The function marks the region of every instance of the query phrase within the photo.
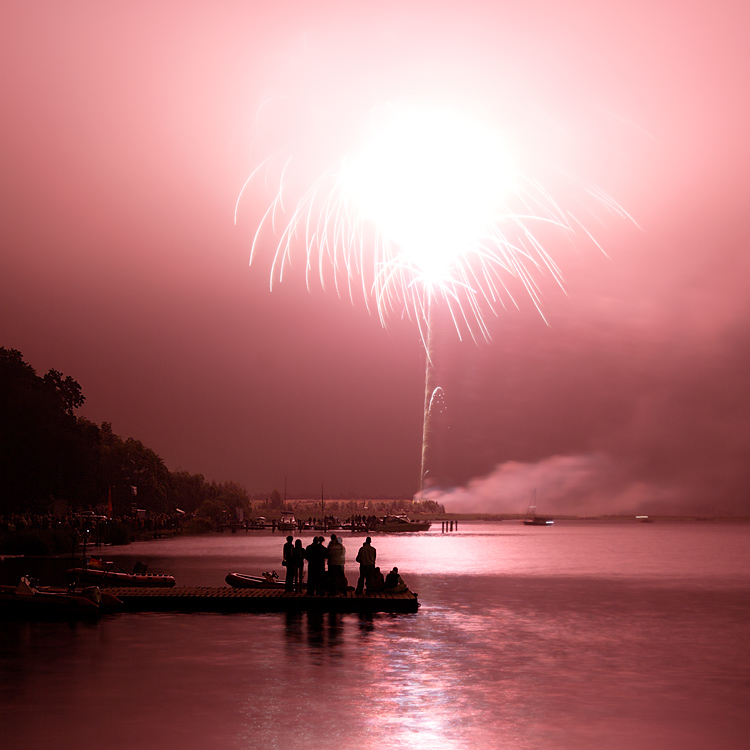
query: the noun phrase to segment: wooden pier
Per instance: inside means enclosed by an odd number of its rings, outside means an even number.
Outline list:
[[[177,612],[285,612],[308,611],[369,613],[416,613],[419,606],[417,595],[410,591],[395,593],[386,592],[370,593],[359,596],[350,591],[346,595],[328,596],[312,596],[299,592],[287,592],[281,589],[214,587],[135,588],[111,587],[106,590],[122,601],[124,610],[132,612],[172,611]]]

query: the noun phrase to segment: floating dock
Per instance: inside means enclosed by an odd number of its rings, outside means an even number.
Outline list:
[[[370,593],[359,596],[350,591],[344,595],[326,596],[314,596],[299,592],[287,592],[281,589],[214,587],[135,588],[108,587],[107,592],[115,596],[123,602],[123,610],[133,612],[219,612],[223,613],[244,612],[286,612],[309,611],[366,613],[416,613],[420,605],[416,594],[410,591],[396,593],[386,592]]]

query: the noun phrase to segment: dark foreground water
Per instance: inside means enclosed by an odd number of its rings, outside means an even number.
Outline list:
[[[417,615],[333,616],[232,614],[119,614],[94,624],[0,623],[0,745],[4,750],[161,749],[195,750],[324,747],[338,750],[388,748],[612,749],[745,749],[750,747],[750,526],[714,523],[652,523],[560,522],[550,529],[503,522],[463,524],[458,532],[442,535],[439,524],[426,534],[375,536],[379,562],[385,569],[397,564],[423,604]],[[280,566],[282,535],[263,532],[138,543],[106,555],[129,568],[136,559],[148,562],[151,571],[172,572],[180,585],[220,585],[229,571],[256,573]],[[363,537],[345,534],[349,583],[355,583],[354,557]]]

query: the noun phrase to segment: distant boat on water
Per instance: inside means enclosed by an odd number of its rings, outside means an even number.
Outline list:
[[[523,520],[524,525],[535,526],[548,526],[553,525],[554,522],[552,518],[537,515],[536,510],[536,489],[533,490],[531,503],[528,508]]]
[[[297,522],[294,515],[293,511],[281,511],[281,517],[277,524],[277,529],[284,531],[284,530],[291,531],[297,529]]]
[[[392,532],[409,532],[428,531],[431,525],[430,521],[414,521],[404,514],[396,514],[386,516],[380,519],[374,526],[370,527],[370,531],[391,533]]]

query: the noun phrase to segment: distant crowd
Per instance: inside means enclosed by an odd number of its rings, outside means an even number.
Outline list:
[[[242,522],[232,521],[222,524],[235,530],[242,529],[265,528],[269,527],[273,530],[292,530],[303,531],[312,529],[326,531],[343,528],[349,530],[362,532],[375,529],[380,519],[377,515],[361,515],[351,515],[343,520],[335,516],[327,515],[320,518],[316,516],[310,516],[306,519],[298,518],[290,522],[274,519],[267,520],[264,518],[247,520]]]
[[[30,529],[39,530],[67,530],[76,531],[82,534],[88,532],[94,537],[103,532],[107,525],[112,522],[118,522],[126,525],[136,532],[141,531],[156,531],[174,529],[179,528],[181,516],[175,513],[151,513],[144,517],[135,515],[125,516],[120,516],[110,519],[104,516],[86,513],[62,515],[29,513],[0,516],[0,534],[7,534]]]
[[[315,536],[310,544],[304,547],[300,539],[294,541],[292,536],[287,536],[282,553],[282,566],[286,567],[285,586],[286,591],[303,590],[305,578],[305,563],[307,563],[307,579],[306,590],[309,595],[334,595],[345,594],[349,588],[345,572],[346,550],[337,534],[332,534],[326,546],[324,536]],[[377,565],[377,552],[368,536],[357,553],[356,560],[359,565],[359,576],[355,590],[355,595],[362,596],[365,590],[369,593],[384,591],[397,592],[407,590],[406,586],[395,566],[385,577]]]

